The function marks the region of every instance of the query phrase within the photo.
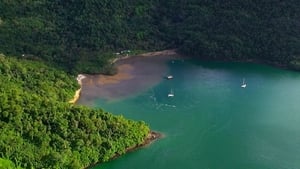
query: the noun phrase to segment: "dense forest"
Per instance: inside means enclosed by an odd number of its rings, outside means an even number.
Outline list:
[[[127,54],[133,54],[142,51],[151,51],[174,48],[183,54],[202,59],[223,60],[239,60],[243,61],[256,60],[278,65],[287,66],[300,70],[300,0],[270,0],[266,1],[256,0],[169,0],[165,1],[151,0],[146,1],[138,0],[133,1],[121,0],[110,1],[106,0],[63,0],[1,0],[0,5],[0,54],[0,60],[0,168],[82,168],[94,163],[106,161],[116,154],[123,154],[126,148],[141,143],[149,132],[149,127],[143,122],[135,122],[119,116],[114,116],[102,110],[96,110],[69,104],[68,100],[72,98],[75,90],[79,87],[75,80],[65,73],[101,73],[111,74],[115,71],[110,63],[123,50]]]
[[[138,0],[133,1],[119,0],[114,1],[100,0],[85,1],[81,0],[74,1],[68,0],[64,1],[56,0],[12,0],[0,2],[0,51],[8,55],[44,60],[48,63],[61,67],[70,72],[91,73],[110,73],[110,59],[116,57],[115,53],[125,50],[138,51],[147,51],[176,48],[184,54],[205,59],[244,60],[259,60],[275,64],[286,65],[297,62],[300,57],[300,0],[288,0],[284,1],[276,0],[263,1],[257,0],[216,0],[212,1],[202,0],[174,0],[164,1],[150,0],[146,1]]]
[[[148,126],[143,122],[137,122],[128,120],[121,116],[115,116],[100,109],[96,110],[81,106],[73,105],[67,102],[73,97],[75,91],[78,87],[75,78],[72,78],[63,72],[47,67],[39,62],[33,61],[20,60],[2,55],[0,55],[0,160],[0,167],[7,168],[72,168],[76,169],[83,168],[97,162],[103,162],[108,160],[114,156],[125,153],[126,148],[142,144],[150,131]]]

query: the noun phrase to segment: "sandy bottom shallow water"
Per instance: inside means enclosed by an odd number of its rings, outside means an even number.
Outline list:
[[[172,50],[168,50],[166,51],[149,53],[143,55],[135,56],[125,59],[117,61],[116,65],[118,69],[118,73],[114,76],[100,75],[86,75],[85,74],[86,78],[82,80],[82,85],[81,96],[77,103],[80,104],[91,105],[95,99],[102,99],[108,101],[118,100],[123,98],[132,96],[157,84],[166,77],[169,73],[169,69],[167,63],[172,60],[179,59],[178,55]]]

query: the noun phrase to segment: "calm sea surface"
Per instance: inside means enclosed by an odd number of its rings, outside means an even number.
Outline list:
[[[107,101],[102,100],[101,98],[94,100],[94,107],[101,107],[115,114],[121,114],[127,118],[144,121],[150,125],[151,129],[162,133],[166,136],[146,147],[130,153],[110,162],[94,167],[94,169],[300,169],[300,73],[272,68],[267,66],[245,63],[201,62],[176,60],[168,62],[169,72],[175,78],[171,80],[162,79],[159,84],[125,98]],[[240,88],[244,77],[247,84],[247,88]],[[167,97],[171,89],[174,93],[175,97]]]

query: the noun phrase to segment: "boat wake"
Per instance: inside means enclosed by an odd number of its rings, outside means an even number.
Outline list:
[[[159,102],[154,94],[153,92],[153,94],[149,96],[150,100],[155,104],[153,104],[157,110],[159,110],[163,108],[163,107],[167,107],[176,108],[176,105],[164,103],[161,103]]]
[[[177,106],[175,105],[164,104],[164,106],[168,107],[172,107],[175,108]]]

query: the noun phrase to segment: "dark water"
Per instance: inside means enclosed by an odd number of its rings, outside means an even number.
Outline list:
[[[125,99],[111,101],[95,100],[95,107],[102,107],[106,110],[136,120],[143,120],[150,125],[151,129],[164,133],[165,137],[142,149],[125,155],[113,161],[95,167],[95,169],[300,169],[300,73],[282,70],[260,65],[244,63],[192,62],[178,60],[173,63],[169,62],[170,72],[175,78],[171,80],[162,79],[159,84]],[[240,86],[244,77],[248,85],[245,89]],[[174,91],[175,97],[167,97],[170,90]]]

